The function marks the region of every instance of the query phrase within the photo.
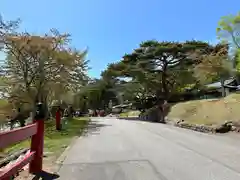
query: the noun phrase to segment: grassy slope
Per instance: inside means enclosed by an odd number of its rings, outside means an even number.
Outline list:
[[[169,118],[179,118],[191,123],[198,124],[205,124],[209,125],[220,124],[228,120],[236,121],[240,121],[240,94],[232,94],[222,99],[210,100],[198,100],[180,103],[173,105],[169,114],[168,115]]]
[[[217,125],[229,120],[234,121],[240,122],[240,94],[235,93],[221,99],[203,100],[197,100],[180,103],[178,103],[172,106],[170,111],[168,115],[169,119],[182,119],[190,123],[196,124]],[[139,112],[137,111],[132,111],[128,112],[120,113],[120,117],[137,116],[138,116]]]

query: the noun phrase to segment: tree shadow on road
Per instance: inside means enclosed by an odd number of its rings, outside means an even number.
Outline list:
[[[140,117],[120,117],[117,119],[124,120],[137,121],[143,121],[138,118]]]
[[[149,109],[144,112],[140,113],[138,117],[119,117],[117,118],[121,120],[136,121],[142,121],[150,123],[157,123],[166,124],[167,122],[167,117],[171,110],[173,105],[175,105],[172,103],[167,103],[163,109],[158,106],[155,106]]]
[[[96,135],[101,133],[99,132],[101,129],[101,128],[109,126],[110,126],[112,125],[102,123],[102,122],[91,120],[88,124],[83,133],[83,136],[94,135],[92,134]]]
[[[134,121],[140,121],[150,123],[159,123],[164,124],[167,122],[162,122],[147,120],[142,120],[138,117],[125,117],[123,118],[118,118],[121,120]]]
[[[49,173],[45,171],[41,171],[41,172],[36,174],[35,177],[34,176],[32,180],[41,180],[39,179],[44,180],[51,180],[58,179],[60,176],[56,174]]]

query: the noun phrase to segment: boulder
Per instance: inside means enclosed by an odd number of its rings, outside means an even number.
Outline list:
[[[232,130],[233,123],[230,121],[228,121],[226,122],[215,129],[215,132],[218,133],[226,133]]]

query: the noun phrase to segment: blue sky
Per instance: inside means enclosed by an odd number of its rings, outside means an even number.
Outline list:
[[[50,0],[20,0],[1,0],[0,8],[0,12],[5,20],[11,20],[19,17],[22,21],[21,30],[26,30],[35,33],[42,33],[46,32],[51,28],[56,28],[63,32],[67,32],[72,34],[72,44],[79,49],[89,47],[89,52],[88,57],[92,69],[88,73],[93,77],[99,77],[101,71],[105,69],[108,63],[120,60],[124,53],[131,52],[133,48],[136,48],[141,41],[152,39],[181,41],[193,39],[209,41],[215,43],[216,41],[216,31],[217,23],[221,16],[231,14],[235,14],[240,10],[240,0],[150,0],[146,1],[140,0]]]

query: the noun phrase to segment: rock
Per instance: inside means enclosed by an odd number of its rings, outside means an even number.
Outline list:
[[[49,152],[43,152],[43,157],[47,157],[51,154],[53,153]]]
[[[63,148],[67,148],[69,146],[65,145],[60,146]]]
[[[224,125],[227,126],[233,126],[233,122],[231,121],[225,121]]]
[[[231,131],[237,131],[237,127],[233,125],[231,127]]]
[[[0,152],[0,158],[4,158],[8,155],[7,154]]]
[[[185,122],[183,121],[185,120],[180,120],[182,121],[178,121],[175,125],[175,126],[183,128],[189,129],[200,132],[206,133],[210,133],[214,132],[214,128],[212,127],[203,125],[189,124]]]
[[[221,126],[216,128],[215,131],[217,133],[226,133],[230,131],[231,131],[232,127],[232,124],[229,122],[225,122],[225,123],[221,125]]]
[[[178,124],[183,123],[185,121],[183,120],[179,120],[175,123]]]

